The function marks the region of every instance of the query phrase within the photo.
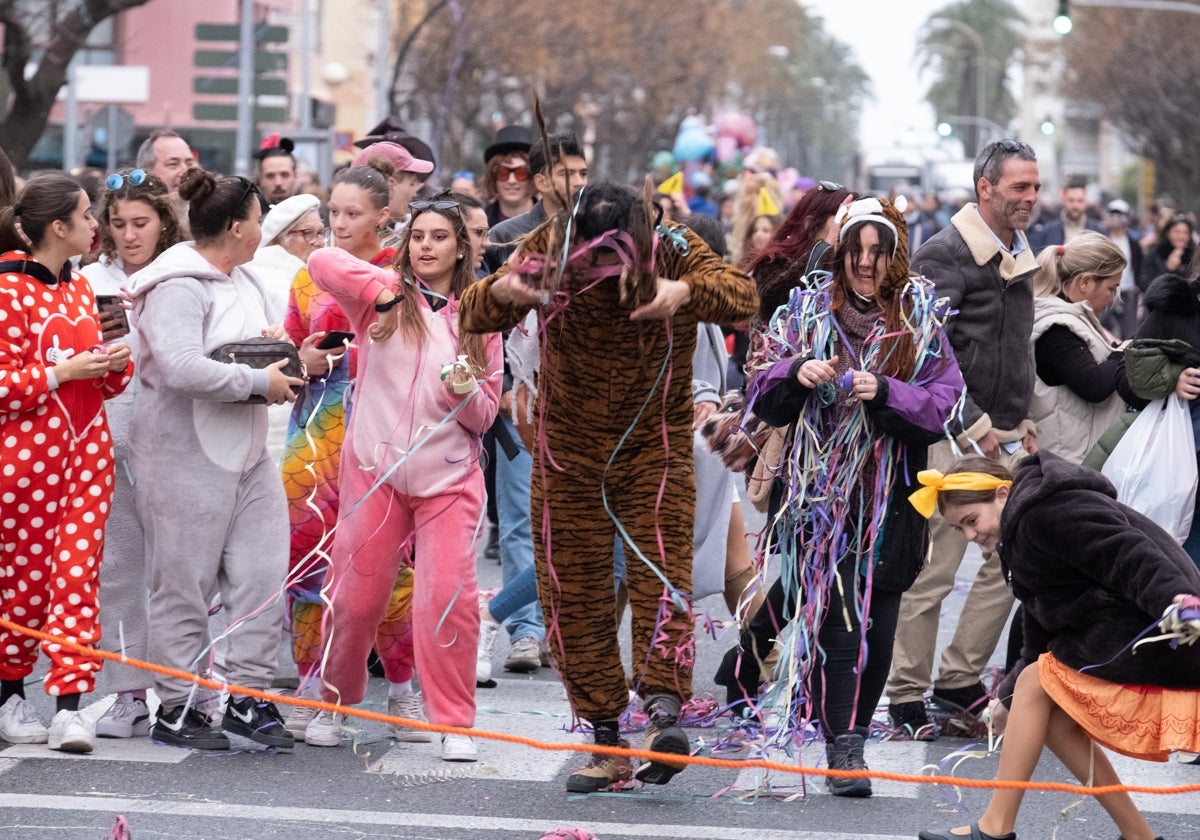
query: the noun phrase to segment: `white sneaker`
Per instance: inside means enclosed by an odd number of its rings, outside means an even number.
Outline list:
[[[47,743],[49,734],[48,730],[38,719],[26,699],[14,694],[0,709],[0,739],[10,744],[36,744]]]
[[[442,734],[442,757],[443,761],[462,762],[473,762],[478,760],[478,749],[473,739],[468,736],[450,733]]]
[[[79,711],[61,710],[53,718],[48,734],[48,745],[50,749],[71,753],[89,753],[93,750],[94,730]]]
[[[387,715],[394,717],[400,717],[424,723],[428,723],[423,704],[423,700],[420,692],[411,690],[397,697],[389,697],[387,707]],[[391,727],[393,735],[397,741],[406,742],[429,743],[432,739],[428,731],[393,723]]]
[[[487,620],[481,620],[477,652],[476,675],[477,685],[489,683],[492,677],[492,668],[491,655],[496,639],[501,627],[499,623]]]
[[[148,736],[151,726],[149,710],[145,700],[123,691],[104,714],[96,721],[95,732],[98,737],[125,738]]]
[[[292,734],[296,742],[304,742],[308,725],[317,717],[319,709],[294,705],[285,720],[284,725],[285,729]]]
[[[345,715],[322,710],[318,712],[305,729],[303,739],[308,745],[324,747],[335,747],[340,745],[344,728]]]

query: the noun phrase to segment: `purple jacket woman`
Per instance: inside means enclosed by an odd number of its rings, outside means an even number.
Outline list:
[[[813,272],[773,318],[751,363],[747,408],[770,425],[787,429],[780,462],[766,464],[774,477],[760,562],[780,556],[780,575],[734,649],[728,652],[716,677],[737,710],[751,704],[779,709],[784,724],[775,740],[801,736],[809,721],[820,720],[832,769],[863,769],[863,739],[887,677],[901,596],[920,571],[927,539],[926,522],[906,501],[926,463],[926,447],[943,438],[962,410],[964,383],[943,328],[947,315],[931,283],[908,275],[906,231],[901,210],[882,200],[865,199],[852,203],[841,230],[833,273]],[[758,699],[759,657],[766,657],[774,638],[786,641],[775,687]],[[870,780],[830,777],[828,783],[835,796],[870,796]]]

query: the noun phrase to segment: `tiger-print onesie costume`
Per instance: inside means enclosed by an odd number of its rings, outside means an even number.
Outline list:
[[[616,721],[628,705],[628,690],[618,644],[614,596],[613,549],[616,525],[605,508],[605,502],[632,542],[683,595],[683,609],[671,601],[660,578],[626,546],[633,643],[633,676],[643,699],[662,694],[689,700],[695,647],[690,600],[695,496],[692,445],[692,361],[699,321],[730,323],[751,316],[758,304],[754,284],[744,273],[723,263],[694,233],[680,226],[660,241],[656,254],[658,275],[690,284],[691,301],[667,321],[629,321],[634,303],[622,303],[616,278],[574,287],[564,280],[569,303],[547,322],[546,315],[560,303],[540,307],[539,330],[543,344],[536,445],[531,501],[538,587],[551,643],[576,716],[589,721]],[[463,330],[482,333],[510,329],[518,325],[530,307],[499,305],[489,287],[506,273],[504,268],[465,291],[458,316]],[[546,229],[535,230],[517,252],[545,253]]]

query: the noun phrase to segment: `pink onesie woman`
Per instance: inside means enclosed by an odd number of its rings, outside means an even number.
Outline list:
[[[473,256],[461,211],[452,199],[412,203],[413,214],[394,262],[397,271],[375,267],[338,248],[316,250],[307,263],[313,282],[336,298],[360,338],[359,373],[340,466],[340,512],[323,596],[328,602],[324,633],[323,698],[351,705],[363,700],[367,680],[366,659],[374,642],[391,682],[411,677],[412,651],[423,684],[427,714],[432,723],[468,727],[474,725],[475,655],[479,624],[474,550],[484,503],[483,474],[479,463],[480,437],[497,415],[502,360],[499,335],[459,335],[458,296],[473,280]],[[383,620],[401,564],[415,567],[411,616],[391,626]],[[304,740],[313,745],[337,745],[342,731],[339,717],[323,711],[309,724]],[[442,738],[443,760],[476,761],[476,745],[466,736],[447,735]]]

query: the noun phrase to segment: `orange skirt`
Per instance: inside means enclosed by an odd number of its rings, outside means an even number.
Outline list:
[[[1052,700],[1086,731],[1094,741],[1111,750],[1138,759],[1166,762],[1172,751],[1200,752],[1200,690],[1163,688],[1154,686],[1117,684],[1082,673],[1066,666],[1049,653],[1044,653],[1038,659],[1039,682]]]

